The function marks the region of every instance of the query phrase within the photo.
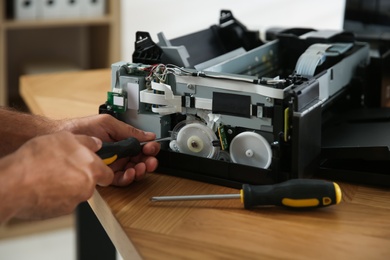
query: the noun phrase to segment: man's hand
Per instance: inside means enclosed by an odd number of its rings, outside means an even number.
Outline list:
[[[154,140],[156,136],[154,133],[142,131],[114,118],[110,115],[104,114],[81,118],[61,120],[53,120],[45,117],[23,113],[8,109],[0,108],[0,115],[2,126],[0,129],[0,138],[1,142],[0,151],[0,157],[11,154],[29,140],[39,136],[51,134],[62,131],[67,131],[75,134],[79,134],[96,137],[105,142],[118,141],[131,137],[135,137],[141,142]],[[129,184],[134,181],[142,179],[146,172],[152,172],[157,168],[158,162],[155,157],[160,150],[160,146],[157,142],[152,142],[144,145],[141,155],[135,157],[119,160],[110,166],[115,172],[115,176],[112,183],[113,185],[124,186]]]
[[[82,134],[97,137],[106,142],[113,142],[122,140],[131,137],[135,137],[141,142],[153,140],[156,138],[156,134],[149,132],[145,132],[116,119],[110,115],[106,114],[99,115],[81,118],[60,121],[59,130],[66,130],[76,134]],[[112,184],[119,186],[125,186],[135,181],[141,180],[145,175],[146,172],[152,172],[158,167],[158,162],[155,157],[158,153],[160,149],[160,144],[156,142],[151,142],[144,145],[141,154],[135,157],[121,159],[110,165],[115,174]]]
[[[81,135],[75,135],[66,131],[34,138],[27,142],[16,151],[0,160],[1,172],[0,176],[2,201],[2,211],[0,215],[0,222],[12,217],[25,218],[46,218],[71,213],[79,203],[91,198],[96,184],[106,186],[113,182],[114,173],[95,153],[101,146],[101,141],[97,138]]]

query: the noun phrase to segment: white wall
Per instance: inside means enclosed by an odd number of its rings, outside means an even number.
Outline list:
[[[157,33],[163,32],[168,39],[174,38],[205,29],[214,24],[218,24],[220,10],[225,9],[231,10],[235,18],[252,30],[259,30],[262,34],[266,28],[278,26],[287,27],[301,27],[319,29],[341,29],[343,24],[343,17],[345,0],[191,0],[141,0],[137,1],[129,0],[121,0],[122,8],[122,59],[126,61],[131,61],[134,45],[136,31],[146,31],[150,33],[153,40],[158,43]]]

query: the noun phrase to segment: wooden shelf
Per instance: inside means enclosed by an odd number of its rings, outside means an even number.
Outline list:
[[[102,17],[96,18],[74,19],[68,19],[38,20],[26,21],[20,20],[21,21],[12,20],[8,20],[4,21],[3,26],[4,29],[24,29],[45,28],[66,27],[73,26],[77,26],[86,25],[84,26],[92,25],[111,24],[113,19],[112,16],[107,15]]]
[[[43,62],[46,64],[54,63],[60,71],[62,67],[57,65],[64,63],[64,68],[68,68],[70,63],[77,70],[109,68],[111,64],[119,60],[121,56],[120,49],[120,0],[110,1],[106,0],[106,12],[104,16],[100,17],[72,18],[25,20],[27,21],[9,19],[10,15],[6,13],[6,7],[7,1],[0,2],[0,106],[14,106],[18,108],[18,102],[23,102],[19,94],[19,80],[20,76],[26,73],[26,67],[36,62]]]

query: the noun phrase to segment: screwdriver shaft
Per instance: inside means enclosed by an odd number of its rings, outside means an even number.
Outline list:
[[[191,195],[171,196],[159,196],[153,197],[152,196],[151,201],[180,201],[187,200],[185,201],[192,200],[213,200],[232,199],[237,199],[241,198],[241,194],[213,194],[211,195]]]
[[[169,136],[169,137],[158,138],[154,140],[143,142],[140,143],[140,145],[145,145],[146,143],[153,142],[158,142],[169,141],[173,139]]]

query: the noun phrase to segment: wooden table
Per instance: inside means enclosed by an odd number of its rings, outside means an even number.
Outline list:
[[[89,203],[117,249],[125,259],[272,259],[390,259],[390,190],[382,188],[340,183],[343,194],[342,202],[336,206],[312,210],[293,210],[277,207],[265,207],[252,210],[244,210],[242,204],[237,200],[215,201],[198,201],[155,203],[149,201],[151,196],[218,193],[237,193],[234,189],[203,183],[156,173],[151,173],[143,180],[122,188],[114,187],[97,188]],[[44,115],[54,118],[74,117],[97,114],[99,105],[106,101],[106,93],[110,88],[110,69],[45,75],[25,76],[21,78],[21,94],[33,113]]]

